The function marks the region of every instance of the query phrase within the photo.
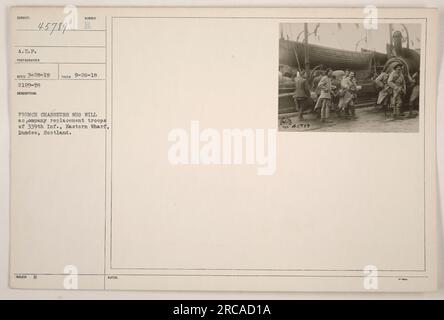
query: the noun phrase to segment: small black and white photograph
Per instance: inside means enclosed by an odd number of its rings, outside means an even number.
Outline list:
[[[375,132],[418,132],[420,113],[420,94],[421,24],[387,23],[379,22],[377,26],[369,27],[362,23],[281,23],[279,33],[279,80],[278,125],[280,131]]]

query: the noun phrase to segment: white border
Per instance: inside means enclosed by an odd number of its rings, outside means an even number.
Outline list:
[[[3,45],[0,52],[0,98],[0,200],[0,299],[15,299],[20,298],[43,299],[93,299],[97,298],[114,299],[118,298],[129,299],[314,299],[392,299],[396,298],[411,299],[444,299],[444,283],[443,279],[444,263],[444,251],[442,237],[443,233],[442,216],[443,208],[442,201],[439,202],[439,214],[438,218],[439,228],[438,240],[439,278],[440,290],[435,293],[420,294],[412,293],[401,294],[377,293],[252,293],[192,292],[158,292],[84,291],[36,290],[28,290],[10,289],[8,285],[9,263],[9,126],[7,97],[8,97],[7,65],[8,21],[8,7],[15,5],[63,5],[72,4],[88,6],[136,5],[141,6],[190,6],[189,1],[152,0],[138,1],[69,1],[65,0],[57,1],[14,1],[4,0],[0,5],[2,31],[0,35],[0,41]],[[216,1],[202,1],[193,1],[193,6],[272,7],[350,7],[350,1],[301,0],[287,1],[266,1],[262,0],[250,1],[245,0],[241,1],[230,0]],[[444,112],[441,105],[444,104],[442,93],[444,89],[444,76],[439,71],[437,117],[437,124],[438,184],[444,182],[444,148]],[[418,0],[390,1],[390,7],[421,7],[426,6],[440,9],[440,16],[439,63],[436,67],[444,71],[442,65],[442,43],[444,43],[444,2],[439,0],[422,1]],[[353,7],[362,7],[368,4],[386,6],[387,2],[382,0],[374,0],[370,1],[354,0]],[[444,198],[444,188],[440,188],[439,195],[440,200]]]

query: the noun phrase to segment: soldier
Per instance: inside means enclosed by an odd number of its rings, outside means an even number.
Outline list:
[[[413,112],[414,105],[418,103],[419,101],[419,88],[420,90],[419,81],[419,73],[415,73],[412,77],[412,86],[413,86],[409,101],[409,116],[410,118],[415,117],[415,114]]]
[[[358,86],[356,77],[355,76],[355,72],[350,72],[350,78],[352,83],[351,90],[352,96],[352,100],[350,104],[348,109],[353,119],[356,119],[357,117],[355,113],[355,102],[357,98],[357,91],[361,89],[361,86]]]
[[[331,110],[337,111],[338,109],[339,98],[340,98],[339,92],[341,85],[341,81],[336,77],[338,76],[333,75],[332,78],[332,93],[331,106]]]
[[[376,86],[379,91],[378,93],[378,97],[376,105],[377,110],[383,109],[386,113],[388,111],[387,110],[390,98],[391,90],[387,83],[389,76],[386,72],[382,71],[377,77],[374,81]]]
[[[355,95],[356,87],[356,81],[354,77],[354,72],[350,72],[349,76],[342,79],[341,84],[341,91],[342,91],[340,100],[339,105],[340,111],[344,110],[347,119],[349,119],[351,114],[354,119],[356,118],[354,104]]]
[[[392,109],[393,107],[393,119],[399,119],[401,115],[401,110],[403,99],[402,101],[403,96],[406,92],[406,85],[404,77],[402,73],[402,64],[398,63],[400,64],[395,65],[394,70],[390,74],[387,82],[389,87],[392,89],[391,104]]]
[[[298,72],[296,77],[295,80],[295,85],[294,100],[299,112],[299,120],[304,120],[303,116],[303,112],[305,108],[307,100],[310,96],[310,91],[307,79],[304,72],[300,73]]]
[[[331,81],[332,75],[332,71],[329,67],[326,71],[326,75],[323,76],[319,82],[318,87],[319,90],[320,88],[320,94],[316,108],[320,107],[321,109],[321,121],[324,122],[332,122],[328,119],[329,117],[329,110],[331,102],[331,96],[332,86]]]

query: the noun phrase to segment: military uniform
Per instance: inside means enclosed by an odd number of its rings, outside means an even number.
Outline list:
[[[413,114],[413,112],[414,104],[419,102],[419,96],[420,92],[419,91],[420,87],[419,82],[419,75],[417,74],[415,74],[412,80],[413,82],[413,86],[409,101],[409,115],[412,116]]]
[[[342,92],[341,97],[339,103],[339,107],[340,111],[344,110],[346,114],[346,115],[350,115],[355,116],[354,100],[355,96],[354,92],[356,91],[356,84],[354,80],[353,82],[353,79],[349,77],[344,77],[341,82],[341,88]]]
[[[332,81],[332,93],[331,106],[331,110],[336,110],[338,109],[339,101],[340,98],[339,93],[341,85],[341,81],[336,78],[333,78]]]
[[[321,109],[321,120],[327,120],[329,116],[329,110],[331,102],[331,92],[332,88],[331,79],[326,75],[320,79],[318,86],[318,89],[320,89],[320,94],[316,108],[320,107]]]
[[[393,116],[396,117],[400,116],[401,112],[402,102],[402,97],[404,93],[405,95],[406,89],[406,85],[404,77],[401,71],[399,73],[395,70],[393,70],[390,75],[387,82],[389,87],[393,90],[392,96],[391,99],[391,106],[393,109]]]
[[[308,82],[305,78],[299,76],[295,78],[295,86],[294,99],[299,112],[299,119],[302,120],[303,118],[303,112],[305,108],[307,100],[310,96],[310,91],[309,87]]]
[[[376,85],[380,90],[378,94],[377,105],[381,105],[385,106],[387,103],[389,99],[390,93],[390,88],[387,83],[389,76],[386,72],[381,72],[381,74],[374,80]]]

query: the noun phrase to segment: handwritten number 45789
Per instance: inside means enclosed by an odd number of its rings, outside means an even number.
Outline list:
[[[51,35],[56,32],[62,32],[63,35],[67,29],[67,24],[63,22],[40,22],[38,26],[38,30],[41,31],[45,31],[50,32],[50,36]]]

